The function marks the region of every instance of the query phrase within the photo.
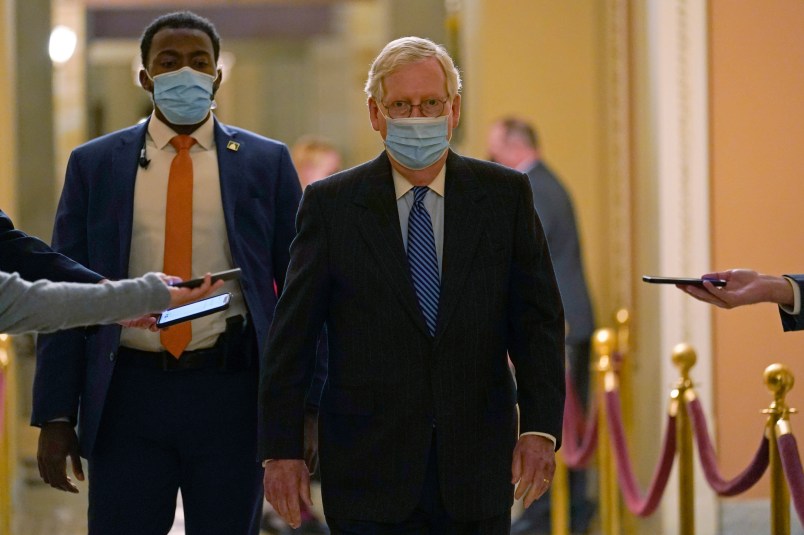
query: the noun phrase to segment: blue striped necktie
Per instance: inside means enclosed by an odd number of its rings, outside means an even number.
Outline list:
[[[414,200],[409,216],[408,225],[408,233],[407,252],[409,267],[416,294],[430,334],[434,336],[438,312],[438,308],[440,288],[440,281],[432,221],[423,203],[429,188],[425,186],[417,186],[413,188]]]

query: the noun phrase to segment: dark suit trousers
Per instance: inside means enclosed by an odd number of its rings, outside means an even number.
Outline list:
[[[177,491],[181,489],[187,535],[257,535],[262,503],[261,467],[256,459],[256,412],[257,374],[255,369],[226,372],[216,368],[176,371],[165,371],[121,360],[116,364],[95,449],[89,460],[89,533],[93,535],[163,535],[169,531],[174,519]]]
[[[337,519],[327,516],[326,520],[332,535],[506,535],[510,533],[511,521],[510,510],[503,514],[489,519],[475,522],[457,522],[450,517],[445,509],[439,488],[435,433],[434,435],[428,461],[424,485],[420,501],[412,514],[402,523],[387,523]],[[372,469],[366,465],[365,470]]]

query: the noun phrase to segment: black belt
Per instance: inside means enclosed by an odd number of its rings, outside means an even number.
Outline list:
[[[118,364],[137,367],[155,368],[167,371],[176,371],[215,368],[232,371],[248,369],[256,364],[255,351],[256,345],[254,331],[251,325],[247,325],[241,315],[227,319],[227,331],[219,336],[214,346],[208,348],[189,351],[184,351],[178,359],[166,351],[152,352],[120,346],[118,352]]]

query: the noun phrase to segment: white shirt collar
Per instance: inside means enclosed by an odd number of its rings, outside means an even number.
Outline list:
[[[155,113],[152,112],[148,127],[148,133],[159,150],[164,149],[177,134],[170,126],[158,119]],[[209,150],[214,147],[214,122],[213,115],[211,112],[208,119],[197,128],[191,135],[195,139],[198,146],[205,150]]]
[[[396,198],[398,200],[414,187],[405,177],[394,168],[392,166],[392,173]],[[441,197],[444,197],[445,183],[446,163],[428,186],[432,190]]]

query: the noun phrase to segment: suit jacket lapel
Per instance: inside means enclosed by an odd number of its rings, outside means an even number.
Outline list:
[[[446,177],[444,205],[444,236],[439,314],[436,332],[436,343],[440,339],[459,300],[463,286],[484,229],[484,209],[481,202],[485,194],[477,179],[461,157],[450,151],[446,164]]]
[[[214,136],[218,161],[220,186],[224,216],[230,247],[236,248],[239,242],[235,240],[237,234],[235,231],[235,206],[239,191],[245,181],[236,179],[243,176],[241,171],[242,165],[242,158],[239,151],[247,147],[235,140],[237,133],[229,129],[215,119],[214,128]]]
[[[114,177],[114,194],[117,198],[114,202],[117,207],[119,238],[117,242],[119,246],[117,269],[116,273],[110,275],[122,278],[128,276],[128,270],[133,227],[134,193],[136,179],[138,168],[137,164],[140,151],[145,143],[148,121],[129,129],[123,136],[112,157],[112,177]]]
[[[402,304],[414,322],[425,334],[429,334],[415,294],[409,272],[407,258],[403,244],[390,163],[384,151],[379,157],[369,164],[366,175],[360,183],[353,199],[354,203],[364,208],[359,223],[360,233],[368,244],[381,268],[386,275],[388,283],[394,290]]]

